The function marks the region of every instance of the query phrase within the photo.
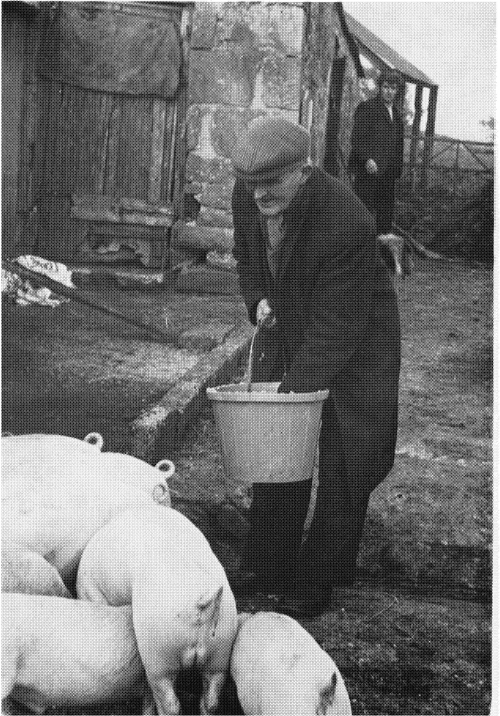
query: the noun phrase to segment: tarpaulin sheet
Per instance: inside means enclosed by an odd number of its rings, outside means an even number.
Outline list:
[[[39,58],[39,71],[42,76],[90,90],[137,95],[151,95],[167,98],[174,96],[178,86],[181,62],[181,49],[177,30],[170,18],[157,15],[153,17],[121,11],[106,4],[62,2],[56,6],[57,10],[46,14]]]

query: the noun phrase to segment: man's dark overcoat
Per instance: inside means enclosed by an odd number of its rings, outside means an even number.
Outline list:
[[[275,280],[271,278],[266,255],[263,222],[252,195],[237,181],[233,194],[234,255],[237,260],[241,289],[252,322],[256,323],[256,306],[263,297],[268,299],[276,315],[286,370],[282,388],[299,392],[330,388],[328,402],[334,410],[340,432],[330,449],[343,452],[352,505],[366,501],[369,493],[387,474],[393,465],[397,426],[397,404],[400,357],[400,333],[397,303],[392,284],[377,249],[375,225],[372,216],[349,187],[314,167],[310,176],[284,214],[285,234],[282,248],[281,267]]]
[[[349,161],[349,167],[361,187],[365,189],[374,189],[386,183],[391,184],[397,179],[401,177],[403,167],[404,125],[400,114],[396,107],[393,107],[393,117],[392,122],[387,109],[381,98],[377,96],[358,105],[355,111],[353,129],[351,137],[351,153]],[[377,163],[378,171],[376,175],[369,175],[366,171],[365,164],[370,157]]]

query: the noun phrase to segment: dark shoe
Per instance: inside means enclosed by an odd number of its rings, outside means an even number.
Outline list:
[[[308,596],[299,594],[290,593],[285,595],[277,601],[276,611],[292,617],[296,619],[305,618],[313,618],[319,616],[329,609],[331,601],[331,591]]]

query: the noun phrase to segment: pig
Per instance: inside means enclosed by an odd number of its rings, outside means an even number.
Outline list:
[[[17,592],[30,594],[49,595],[70,598],[71,594],[64,584],[57,570],[48,562],[36,552],[20,549],[8,549],[2,548],[1,575],[1,584],[2,592]]]
[[[113,605],[131,604],[135,632],[139,649],[158,714],[179,714],[180,705],[174,690],[174,682],[181,669],[195,666],[200,670],[203,683],[200,710],[203,714],[212,713],[217,709],[221,691],[227,675],[231,650],[237,627],[237,617],[235,601],[224,570],[201,531],[181,513],[154,505],[126,510],[117,515],[99,530],[88,543],[82,555],[77,576],[77,593],[79,597]]]
[[[58,597],[9,593],[2,594],[2,657],[1,694],[3,705],[9,696],[32,710],[40,713],[51,707],[66,708],[87,706],[91,704],[141,699],[147,695],[145,677],[134,634],[130,607],[112,607]]]
[[[352,714],[349,697],[339,670],[332,659],[297,621],[283,614],[271,612],[258,612],[252,615],[240,613],[238,633],[233,646],[230,667],[231,674],[236,686],[239,701],[245,714],[264,715],[305,716],[319,714],[331,716],[348,716]]]
[[[98,433],[91,433],[83,441],[61,435],[31,434],[6,437],[2,438],[2,501],[15,500],[22,502],[31,496],[36,496],[38,506],[51,506],[60,505],[62,501],[76,500],[81,505],[83,499],[92,504],[96,499],[115,499],[116,481],[123,485],[121,492],[127,489],[139,489],[152,494],[156,486],[164,486],[176,469],[170,460],[162,460],[154,467],[135,457],[121,453],[101,452],[102,438]],[[162,503],[170,504],[168,489],[162,489]],[[94,437],[97,442],[92,444]]]
[[[76,577],[76,570],[83,548],[95,531],[120,510],[135,505],[160,503],[164,506],[170,506],[170,496],[166,480],[176,469],[170,461],[161,461],[156,468],[132,456],[113,453],[102,453],[92,444],[63,436],[43,435],[22,435],[2,438],[2,537],[4,546],[38,553],[57,569],[67,587],[72,588]]]

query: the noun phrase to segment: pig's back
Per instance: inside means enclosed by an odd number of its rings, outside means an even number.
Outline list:
[[[239,700],[246,713],[261,714],[314,714],[322,690],[330,685],[332,674],[336,674],[335,704],[333,709],[326,712],[340,716],[349,716],[351,710],[349,698],[342,678],[332,658],[319,646],[311,635],[297,622],[286,615],[272,612],[259,612],[241,619],[239,629],[233,646],[230,669],[237,689]]]
[[[184,516],[171,507],[152,505],[145,507],[129,508],[119,513],[100,529],[89,542],[81,557],[77,579],[77,590],[79,597],[86,599],[99,599],[101,594],[107,603],[117,605],[131,603],[132,581],[135,573],[153,571],[159,566],[167,571],[169,565],[187,564],[204,566],[215,558],[208,542],[199,529]]]

